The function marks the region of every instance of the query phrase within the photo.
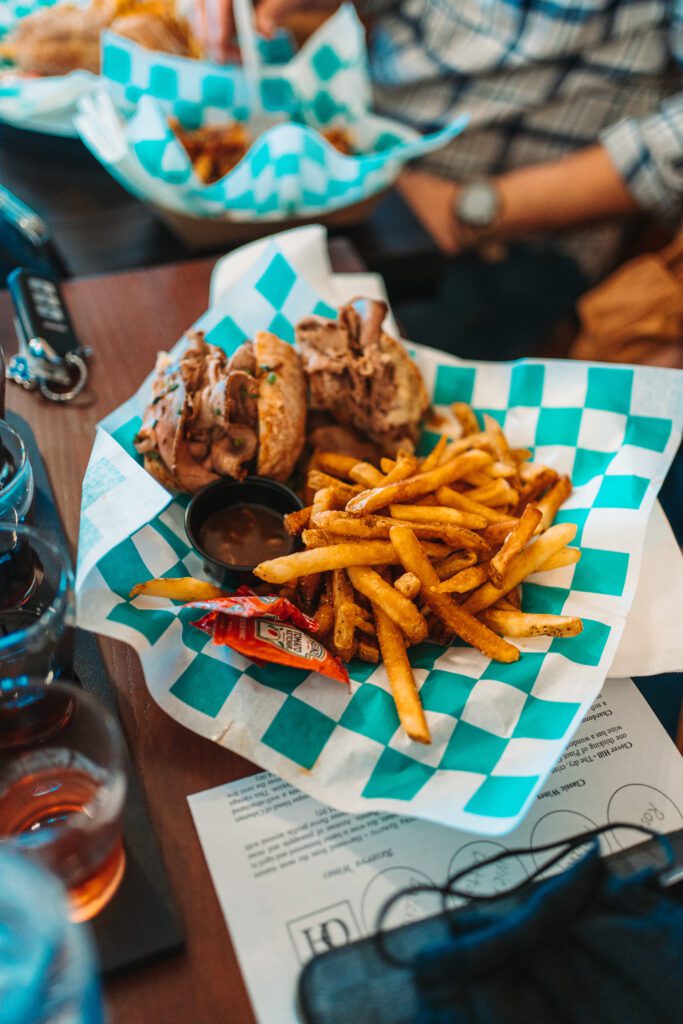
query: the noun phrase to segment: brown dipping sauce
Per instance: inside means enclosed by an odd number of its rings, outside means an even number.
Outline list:
[[[217,510],[209,515],[199,530],[199,541],[202,548],[211,558],[227,565],[254,566],[262,561],[291,553],[294,538],[286,529],[282,515],[268,507],[252,503],[242,503]]]

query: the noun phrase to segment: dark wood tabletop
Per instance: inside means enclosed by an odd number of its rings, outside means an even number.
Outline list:
[[[0,183],[34,209],[48,223],[67,276],[111,272],[186,259],[194,253],[169,230],[146,205],[125,191],[78,140],[52,137],[0,124]],[[363,254],[367,267],[384,275],[391,289],[394,284],[401,294],[424,295],[432,287],[442,262],[433,240],[398,194],[391,191],[364,222],[342,230]],[[217,253],[215,246],[206,245],[202,254]]]
[[[186,800],[187,795],[254,773],[258,769],[243,759],[181,727],[162,712],[148,694],[137,655],[122,643],[105,640],[101,644],[114,684],[124,728],[146,792],[152,820],[186,932],[186,949],[183,953],[109,982],[105,988],[110,1024],[220,1024],[252,1024],[254,1019],[232,946],[203,857]],[[76,551],[82,482],[98,421],[130,396],[153,365],[157,351],[170,347],[207,307],[209,281],[214,261],[205,259],[166,267],[72,281],[63,288],[79,337],[93,348],[90,380],[84,400],[62,408],[8,383],[7,405],[30,422],[47,465],[72,550]],[[364,268],[347,242],[340,238],[330,244],[333,266],[340,271],[357,271]],[[16,350],[10,303],[6,294],[0,296],[0,344],[7,356]]]

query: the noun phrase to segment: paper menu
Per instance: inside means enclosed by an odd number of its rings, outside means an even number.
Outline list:
[[[683,760],[631,680],[610,680],[586,717],[521,826],[501,839],[482,838],[415,819],[384,814],[348,815],[321,804],[268,772],[189,797],[192,814],[259,1024],[294,1024],[298,1019],[295,1008],[296,982],[302,966],[313,954],[372,933],[379,906],[397,889],[421,882],[442,882],[449,873],[510,846],[537,845],[606,823],[621,821],[641,822],[665,832],[683,827]],[[471,877],[470,883],[486,890],[504,889],[526,876],[535,862],[529,856],[512,859]],[[402,924],[438,910],[434,896],[418,896],[398,904],[388,923]],[[641,840],[636,832],[607,835],[604,845],[612,852]]]

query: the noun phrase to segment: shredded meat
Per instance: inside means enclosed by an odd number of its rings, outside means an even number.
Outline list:
[[[152,399],[135,442],[137,452],[162,462],[180,490],[192,493],[221,476],[245,477],[258,445],[257,381],[253,376],[255,361],[252,343],[244,343],[229,360],[221,349],[208,343],[200,332],[188,336],[188,345],[177,364],[164,353],[159,355],[152,390]]]
[[[309,384],[312,409],[327,410],[340,423],[353,427],[379,445],[385,453],[394,454],[400,448],[412,449],[418,439],[420,423],[430,403],[420,373],[401,344],[381,330],[388,309],[383,302],[363,299],[355,301],[340,310],[336,321],[314,316],[299,322],[296,334]]]

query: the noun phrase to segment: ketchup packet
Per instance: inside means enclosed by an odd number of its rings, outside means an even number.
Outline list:
[[[238,592],[235,596],[191,603],[186,606],[204,609],[209,613],[192,624],[212,636],[214,644],[228,646],[249,658],[260,663],[277,663],[316,672],[350,685],[349,676],[343,664],[316,639],[305,632],[302,626],[313,632],[318,629],[318,623],[301,612],[288,599],[272,596],[261,596]]]
[[[234,595],[202,601],[191,602],[186,606],[230,616],[236,616],[244,618],[269,617],[283,622],[290,621],[296,625],[311,632],[316,632],[319,628],[316,620],[305,615],[290,601],[286,598],[270,595],[263,596],[254,594],[246,588],[241,588]]]

